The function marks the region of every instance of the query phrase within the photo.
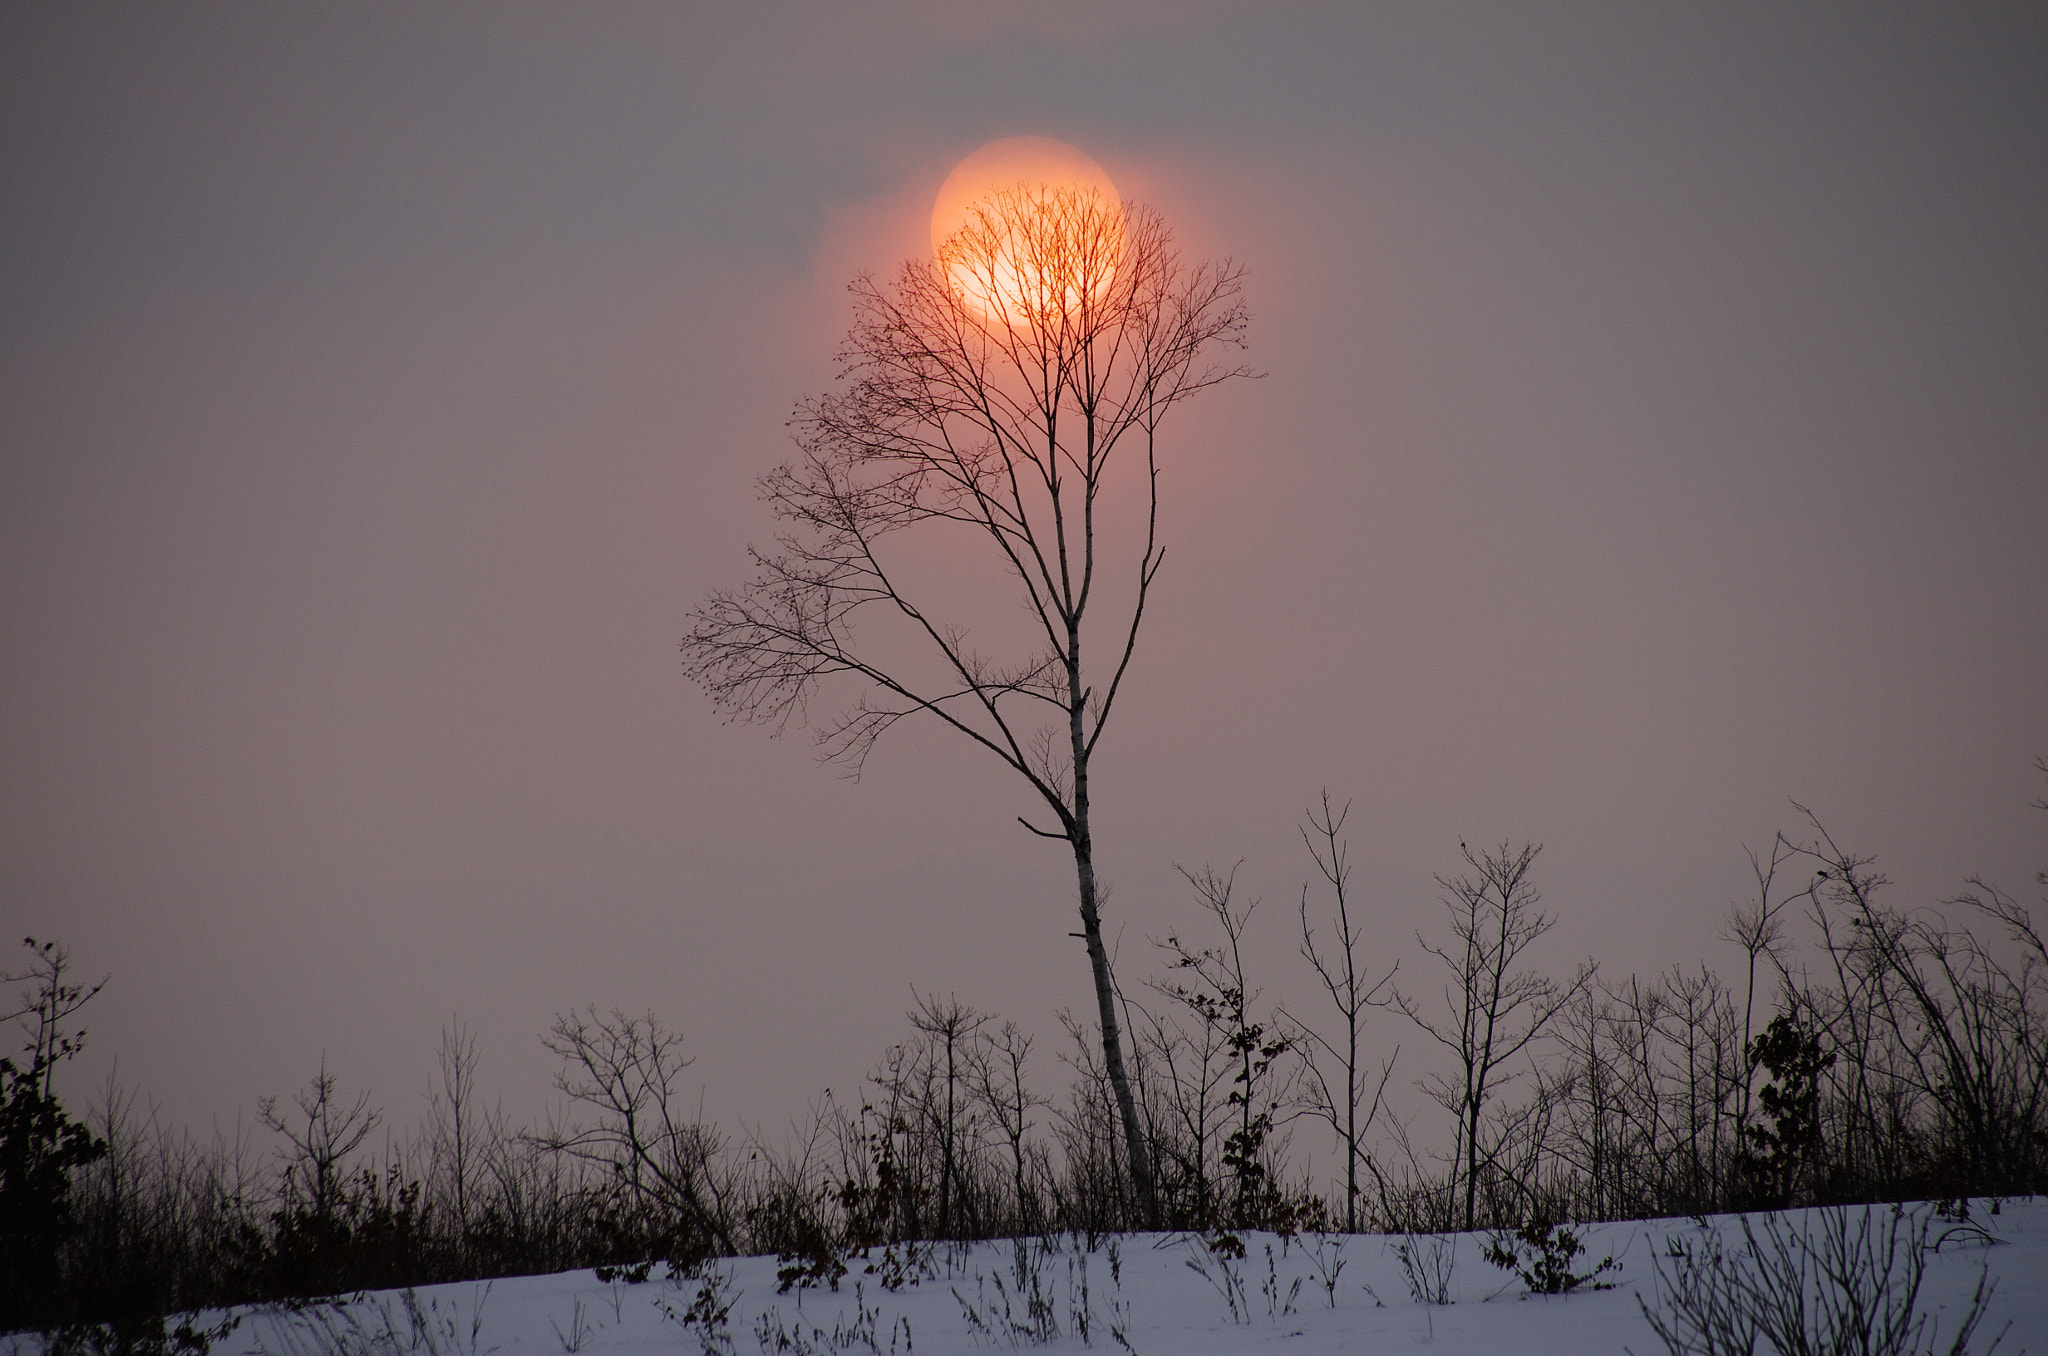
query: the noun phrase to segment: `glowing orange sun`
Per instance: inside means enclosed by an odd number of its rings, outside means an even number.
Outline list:
[[[1051,138],[1028,136],[991,141],[961,161],[941,185],[930,220],[933,254],[954,293],[981,317],[1013,326],[1072,311],[1077,304],[1104,294],[1123,248],[1123,214],[1115,184],[1097,162],[1073,146]]]

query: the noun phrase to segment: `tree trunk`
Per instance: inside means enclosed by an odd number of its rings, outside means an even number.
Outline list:
[[[1463,1223],[1463,1231],[1470,1232],[1475,1226],[1477,1144],[1480,1110],[1477,1098],[1470,1102],[1466,1130],[1466,1184]]]
[[[1101,932],[1089,817],[1087,750],[1082,727],[1083,694],[1076,693],[1070,712],[1074,780],[1071,842],[1076,864],[1080,914],[1096,992],[1105,1066],[1117,1103],[1127,1145],[1127,1156],[1139,1207],[1148,1230],[1161,1229],[1162,1221],[1150,1156],[1137,1111],[1122,1052],[1113,982]],[[1070,683],[1078,687],[1078,638],[1070,632],[1069,665]]]
[[[1355,1011],[1352,1015],[1347,1061],[1347,1113],[1345,1139],[1347,1154],[1346,1233],[1357,1233],[1357,1205],[1359,1190],[1357,1171],[1359,1142],[1356,1112],[1359,1097],[1356,1072],[1358,1055],[1357,1025]],[[1354,979],[1349,981],[1351,991],[1355,997],[1356,983]]]
[[[1080,910],[1084,937],[1094,979],[1106,1070],[1116,1099],[1128,1150],[1127,1155],[1139,1206],[1147,1228],[1157,1230],[1162,1224],[1151,1162],[1122,1052],[1113,983],[1101,931],[1091,853],[1083,820],[1074,847],[1080,892]]]

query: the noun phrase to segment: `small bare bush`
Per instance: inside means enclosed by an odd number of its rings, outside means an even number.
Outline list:
[[[353,1304],[321,1302],[275,1306],[259,1318],[253,1356],[488,1356],[497,1349],[481,1345],[482,1311],[491,1289],[487,1284],[478,1291],[464,1315],[458,1305],[435,1299],[422,1303],[415,1289],[404,1289],[397,1297]]]
[[[1934,1211],[1889,1207],[1826,1210],[1799,1224],[1780,1214],[1739,1217],[1742,1247],[1736,1250],[1713,1228],[1694,1238],[1673,1236],[1666,1256],[1655,1260],[1657,1303],[1637,1297],[1645,1317],[1672,1356],[1746,1356],[1766,1350],[1781,1356],[1907,1356],[1966,1356],[1992,1289],[1986,1267],[1945,1346],[1941,1346],[1942,1325],[1918,1303],[1927,1259],[1941,1246]],[[1995,1350],[2004,1335],[2002,1331],[1983,1352]]]
[[[1412,1297],[1418,1303],[1441,1306],[1452,1303],[1449,1292],[1451,1278],[1455,1265],[1455,1237],[1408,1234],[1394,1248]]]

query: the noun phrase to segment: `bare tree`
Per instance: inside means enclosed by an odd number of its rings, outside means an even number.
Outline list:
[[[1590,987],[1595,967],[1584,963],[1570,982],[1562,985],[1534,971],[1514,969],[1521,955],[1554,925],[1554,915],[1543,914],[1528,878],[1540,844],[1476,853],[1461,842],[1461,851],[1473,874],[1437,881],[1448,893],[1444,901],[1454,942],[1443,947],[1417,935],[1423,949],[1440,960],[1451,974],[1443,993],[1448,1018],[1428,1018],[1413,996],[1396,991],[1395,1004],[1414,1023],[1451,1053],[1457,1062],[1458,1082],[1434,1074],[1422,1084],[1432,1097],[1457,1117],[1459,1145],[1452,1176],[1463,1185],[1462,1229],[1475,1228],[1476,1199],[1483,1151],[1481,1131],[1490,1098],[1509,1077],[1504,1067],[1543,1034],[1556,1016]]]
[[[1120,1115],[1108,1077],[1101,1066],[1101,1048],[1083,1020],[1064,1008],[1056,1015],[1073,1047],[1058,1057],[1073,1073],[1066,1098],[1054,1105],[1051,1127],[1064,1166],[1061,1178],[1052,1184],[1053,1209],[1064,1227],[1096,1231],[1129,1228],[1132,1215],[1130,1189],[1133,1177],[1123,1163]],[[1140,1082],[1150,1091],[1150,1076]]]
[[[460,1243],[466,1250],[471,1217],[470,1185],[475,1175],[480,1129],[475,1101],[478,1054],[476,1033],[456,1016],[443,1030],[437,1054],[439,1081],[429,1092],[429,1141],[432,1158],[445,1170],[451,1197]]]
[[[1860,1002],[1843,1001],[1841,1012],[1860,1016],[1850,1030],[1858,1043],[1836,1042],[1848,1053],[1851,1094],[1863,1122],[1882,1127],[1886,1119],[1875,1109],[1904,1095],[1939,1107],[1938,1141],[1954,1172],[1977,1190],[2015,1191],[2036,1175],[2048,1098],[2048,945],[2024,906],[1980,877],[1970,878],[1971,890],[1947,902],[2001,927],[2017,962],[2002,959],[1987,943],[1933,911],[1901,912],[1876,897],[1888,883],[1867,858],[1844,852],[1812,813],[1796,803],[1817,836],[1800,851],[1819,864],[1812,899],[1837,971],[1864,980]],[[1881,1132],[1867,1135],[1879,1163],[1888,1137]],[[1864,1051],[1873,1045],[1894,1052],[1888,1066]],[[1830,912],[1848,919],[1846,930],[1829,924]]]
[[[1234,1075],[1226,1025],[1218,1012],[1194,1011],[1199,1020],[1189,1027],[1178,1015],[1191,1010],[1165,984],[1152,984],[1175,1002],[1164,1015],[1132,1002],[1127,1011],[1146,1098],[1152,1150],[1161,1179],[1159,1184],[1176,1222],[1186,1221],[1205,1228],[1218,1216],[1214,1191],[1219,1172],[1220,1147],[1228,1131],[1230,1106],[1225,1100]]]
[[[33,1038],[24,1049],[42,1082],[41,1091],[45,1097],[53,1094],[52,1072],[58,1063],[76,1056],[83,1048],[87,1032],[82,1028],[68,1035],[63,1030],[64,1022],[104,989],[109,980],[105,977],[90,986],[66,983],[64,977],[71,967],[69,946],[27,937],[21,942],[32,958],[28,970],[13,974],[0,974],[0,984],[34,983],[34,996],[24,998],[14,1012],[5,1014],[0,1020],[16,1020]]]
[[[341,1202],[345,1161],[383,1122],[382,1112],[371,1105],[367,1090],[345,1107],[337,1095],[337,1080],[326,1071],[324,1053],[319,1070],[306,1087],[293,1095],[296,1118],[280,1110],[275,1095],[259,1099],[259,1117],[265,1126],[284,1137],[292,1148],[286,1162],[285,1198],[293,1204],[303,1191],[305,1212],[317,1227],[331,1225]]]
[[[959,1199],[962,1154],[959,1103],[970,1060],[972,1044],[990,1018],[952,996],[943,1001],[927,996],[918,998],[918,1008],[909,1015],[913,1026],[928,1039],[930,1062],[944,1083],[942,1095],[936,1088],[925,1109],[927,1119],[937,1127],[941,1162],[938,1230],[940,1237],[957,1237],[955,1207]]]
[[[1393,1001],[1380,995],[1392,980],[1398,961],[1375,981],[1359,952],[1364,938],[1350,908],[1348,844],[1341,835],[1350,806],[1334,809],[1327,789],[1321,797],[1320,819],[1312,808],[1301,835],[1324,878],[1334,890],[1334,949],[1319,948],[1309,916],[1309,887],[1304,884],[1300,909],[1302,951],[1343,1022],[1334,1042],[1290,1013],[1284,1013],[1298,1031],[1312,1113],[1328,1122],[1343,1145],[1346,1157],[1346,1232],[1358,1232],[1359,1169],[1362,1164],[1376,1177],[1384,1200],[1386,1184],[1363,1141],[1378,1113],[1398,1050],[1383,1063],[1362,1120],[1359,1108],[1366,1102],[1368,1077],[1359,1048],[1366,1010],[1389,1005]],[[1338,1092],[1334,1070],[1325,1070],[1324,1060],[1332,1060],[1342,1075],[1342,1093]]]
[[[1115,1093],[1141,1209],[1156,1223],[1159,1208],[1118,1030],[1109,958],[1102,940],[1089,771],[1128,667],[1163,552],[1158,531],[1159,426],[1178,402],[1245,369],[1208,362],[1213,346],[1240,346],[1246,320],[1235,266],[1184,264],[1159,214],[1070,189],[1020,185],[982,202],[934,261],[909,260],[890,285],[859,277],[840,389],[802,402],[793,421],[801,457],[762,478],[761,492],[783,525],[774,551],[753,550],[754,580],[706,599],[683,642],[686,669],[729,717],[782,725],[804,719],[821,684],[844,675],[862,688],[849,708],[813,727],[824,756],[857,772],[878,738],[908,715],[935,718],[1020,776],[1055,824],[1024,827],[1070,846],[1107,1073]],[[943,612],[942,589],[918,576],[918,543],[964,539],[979,546],[985,574],[1024,608],[1029,638],[1000,658]],[[1145,508],[1141,532],[1100,516],[1113,470],[1128,467]],[[954,555],[940,584],[955,587],[966,576]],[[976,612],[989,622],[1014,611]]]
[[[1040,1227],[1027,1181],[1027,1133],[1031,1127],[1032,1110],[1050,1105],[1050,1099],[1029,1090],[1023,1074],[1035,1039],[1011,1021],[1005,1020],[994,1035],[984,1031],[970,1052],[969,1079],[971,1091],[1001,1132],[1010,1152],[1016,1215],[1013,1223],[1017,1233],[1031,1233]]]
[[[1745,1044],[1754,1033],[1758,963],[1763,957],[1775,960],[1783,943],[1782,912],[1788,903],[1802,895],[1773,899],[1775,882],[1781,870],[1797,853],[1782,833],[1775,838],[1768,861],[1752,850],[1747,853],[1757,885],[1754,899],[1731,907],[1722,936],[1742,947],[1746,957],[1745,990],[1742,1037]]]
[[[1801,895],[1772,899],[1780,871],[1797,856],[1796,848],[1781,834],[1775,837],[1768,861],[1752,850],[1748,853],[1757,888],[1753,899],[1731,907],[1722,936],[1742,947],[1746,957],[1746,985],[1740,1048],[1746,1051],[1754,1035],[1759,960],[1769,958],[1775,966],[1782,966],[1780,954],[1783,944],[1782,914],[1787,904]],[[1752,1076],[1745,1076],[1735,1091],[1739,1100],[1735,1112],[1737,1127],[1747,1126],[1751,1112]],[[1756,1067],[1752,1064],[1744,1074],[1753,1075]]]
[[[730,1256],[738,1253],[718,1197],[714,1162],[722,1146],[714,1129],[684,1117],[675,1105],[681,1071],[692,1062],[679,1054],[683,1037],[651,1015],[635,1018],[616,1011],[604,1020],[588,1009],[559,1017],[542,1043],[564,1062],[555,1084],[562,1093],[598,1112],[597,1124],[553,1127],[538,1140],[547,1149],[604,1167],[642,1202],[683,1220],[700,1236],[693,1244],[711,1243]]]
[[[1156,985],[1160,991],[1200,1019],[1204,1027],[1201,1050],[1217,1049],[1231,1068],[1231,1088],[1224,1099],[1232,1125],[1222,1144],[1222,1165],[1236,1180],[1230,1222],[1233,1227],[1259,1227],[1274,1197],[1266,1149],[1286,1090],[1281,1058],[1293,1048],[1290,1034],[1252,1016],[1259,994],[1249,981],[1241,945],[1257,899],[1239,909],[1232,902],[1236,866],[1225,876],[1206,866],[1198,871],[1177,867],[1196,892],[1199,902],[1216,920],[1225,938],[1220,946],[1192,950],[1173,934],[1162,944],[1177,975]],[[1212,1062],[1206,1057],[1199,1062],[1206,1079]],[[1209,1227],[1211,1220],[1198,1219],[1199,1227]]]

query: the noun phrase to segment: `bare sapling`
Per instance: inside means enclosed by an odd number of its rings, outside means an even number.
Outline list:
[[[1341,834],[1351,807],[1334,808],[1326,789],[1319,810],[1311,809],[1301,830],[1303,840],[1334,897],[1330,921],[1334,941],[1319,945],[1309,913],[1310,888],[1304,884],[1300,908],[1301,952],[1336,1011],[1340,1025],[1327,1037],[1316,1025],[1284,1012],[1295,1030],[1297,1051],[1304,1057],[1304,1087],[1312,1114],[1328,1123],[1340,1142],[1345,1161],[1345,1233],[1357,1233],[1360,1226],[1361,1166],[1373,1176],[1384,1202],[1387,1184],[1366,1146],[1366,1136],[1380,1113],[1398,1049],[1381,1064],[1376,1080],[1367,1068],[1360,1047],[1367,1011],[1392,1005],[1387,993],[1399,961],[1375,979],[1363,951],[1364,931],[1354,911],[1350,890],[1349,844]]]
[[[927,996],[919,999],[917,1009],[909,1015],[913,1026],[928,1040],[935,1087],[924,1108],[924,1119],[935,1129],[940,1161],[937,1237],[952,1238],[959,1236],[956,1212],[960,1204],[962,1180],[962,1104],[968,1100],[966,1086],[970,1070],[972,1045],[990,1018],[952,997],[942,1000]]]
[[[1012,1231],[1019,1234],[1038,1232],[1043,1224],[1037,1208],[1037,1195],[1030,1183],[1031,1157],[1026,1143],[1033,1112],[1050,1104],[1050,1099],[1029,1089],[1024,1074],[1034,1039],[1008,1019],[994,1033],[983,1031],[970,1052],[968,1074],[970,1091],[999,1132],[1008,1151],[1011,1174]]]
[[[287,1210],[319,1230],[333,1227],[342,1198],[347,1160],[383,1122],[383,1113],[371,1105],[367,1090],[349,1104],[339,1097],[337,1080],[328,1073],[324,1055],[317,1075],[291,1099],[295,1115],[280,1109],[275,1095],[259,1100],[259,1116],[263,1124],[286,1140],[283,1194]]]
[[[716,1160],[722,1145],[716,1130],[684,1115],[679,1107],[681,1073],[692,1063],[680,1054],[683,1037],[652,1016],[630,1017],[616,1011],[602,1019],[590,1009],[560,1016],[542,1043],[564,1063],[555,1086],[574,1102],[596,1113],[596,1120],[552,1127],[539,1138],[548,1150],[606,1168],[655,1218],[680,1218],[688,1233],[672,1241],[678,1260],[691,1264],[713,1248],[730,1256],[738,1253],[717,1192]]]
[[[1235,868],[1226,876],[1206,867],[1197,872],[1178,867],[1222,932],[1222,945],[1193,949],[1172,934],[1164,942],[1174,975],[1158,987],[1201,1022],[1207,1045],[1219,1046],[1230,1072],[1230,1086],[1224,1100],[1230,1125],[1221,1145],[1222,1166],[1235,1182],[1226,1221],[1232,1228],[1251,1228],[1280,1222],[1280,1194],[1267,1160],[1267,1147],[1286,1096],[1284,1058],[1293,1046],[1288,1032],[1254,1014],[1260,994],[1249,982],[1243,948],[1244,934],[1258,901],[1239,907],[1233,901]],[[1214,1222],[1198,1218],[1201,1228]]]
[[[1442,1015],[1428,1014],[1415,996],[1395,991],[1398,1009],[1454,1057],[1455,1076],[1432,1074],[1420,1086],[1456,1118],[1458,1141],[1452,1181],[1462,1188],[1462,1229],[1474,1229],[1481,1170],[1493,1165],[1498,1144],[1484,1135],[1489,1107],[1502,1086],[1516,1076],[1508,1066],[1546,1033],[1555,1019],[1593,983],[1594,964],[1583,963],[1569,982],[1561,984],[1533,970],[1515,968],[1526,951],[1554,926],[1555,916],[1541,912],[1529,875],[1541,846],[1530,844],[1513,851],[1505,844],[1480,854],[1460,844],[1471,874],[1437,881],[1447,892],[1443,901],[1452,938],[1446,945],[1418,935],[1418,942],[1447,970]]]

